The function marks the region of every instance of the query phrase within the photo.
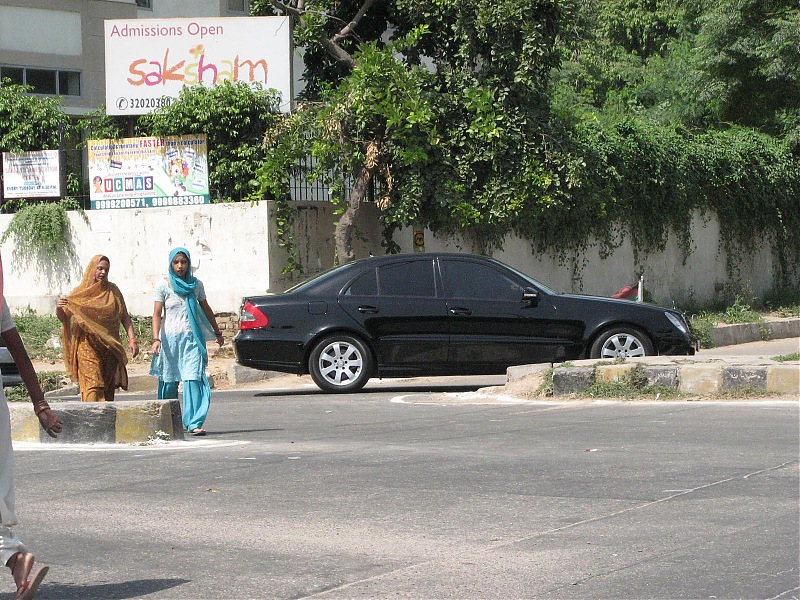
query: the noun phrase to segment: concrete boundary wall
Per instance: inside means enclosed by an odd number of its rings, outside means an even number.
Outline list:
[[[189,249],[196,275],[203,280],[211,307],[218,313],[238,313],[243,295],[282,291],[307,277],[282,273],[287,263],[286,251],[279,245],[274,204],[265,200],[257,204],[237,203],[161,208],[87,211],[88,226],[78,213],[70,213],[72,253],[53,263],[38,257],[32,259],[19,252],[12,237],[2,245],[6,298],[14,311],[29,307],[39,314],[53,313],[56,298],[78,284],[87,261],[96,253],[106,254],[111,260],[110,279],[122,289],[132,315],[152,315],[153,290],[166,273],[168,251],[178,245]],[[693,251],[685,261],[673,236],[664,251],[635,261],[632,248],[627,240],[608,257],[601,257],[597,244],[591,245],[585,254],[562,259],[554,256],[533,254],[530,242],[511,235],[494,255],[557,291],[609,296],[624,286],[635,282],[639,271],[644,270],[644,286],[656,303],[667,306],[706,305],[720,298],[721,293],[733,285],[761,298],[775,288],[773,256],[770,248],[750,248],[742,260],[738,281],[732,282],[727,274],[725,256],[721,249],[718,223],[714,218],[696,213],[691,224]],[[294,203],[294,244],[299,261],[309,275],[329,268],[334,262],[334,227],[337,217],[330,202]],[[383,254],[378,208],[366,204],[356,223],[357,238],[354,249],[357,258]],[[477,253],[477,246],[463,237],[438,237],[426,230],[424,250]],[[397,232],[394,238],[403,252],[414,252],[413,231],[408,227]],[[14,215],[0,215],[0,236],[7,228]]]

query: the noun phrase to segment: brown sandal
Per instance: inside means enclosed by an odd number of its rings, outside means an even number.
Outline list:
[[[46,575],[49,569],[49,566],[40,566],[32,572],[32,577],[17,588],[15,600],[32,600],[35,596],[39,587]]]

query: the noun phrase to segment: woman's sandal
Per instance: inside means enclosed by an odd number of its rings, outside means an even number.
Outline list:
[[[35,596],[40,585],[48,572],[49,568],[48,566],[41,566],[31,572],[31,578],[17,588],[15,600],[32,600]]]
[[[205,429],[200,428],[196,428],[190,431],[190,435],[195,436],[205,436],[207,432],[206,431]]]

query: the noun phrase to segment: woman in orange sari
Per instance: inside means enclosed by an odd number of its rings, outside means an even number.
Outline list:
[[[68,376],[78,382],[83,402],[114,401],[115,388],[127,389],[128,377],[126,368],[127,356],[120,339],[120,323],[126,329],[131,353],[134,358],[140,353],[132,322],[123,297],[117,286],[107,280],[111,262],[106,256],[96,255],[91,260],[84,273],[81,283],[65,298],[58,298],[56,314],[62,324],[65,364]]]

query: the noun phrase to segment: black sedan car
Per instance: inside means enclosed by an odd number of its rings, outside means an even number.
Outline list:
[[[283,293],[244,298],[239,330],[233,342],[238,364],[257,369],[311,375],[318,387],[330,392],[352,392],[362,388],[370,377],[504,373],[508,366],[589,358],[608,358],[668,354],[693,355],[698,344],[684,315],[677,311],[625,300],[557,293],[511,267],[491,258],[461,254],[419,253],[368,258],[331,269]]]

